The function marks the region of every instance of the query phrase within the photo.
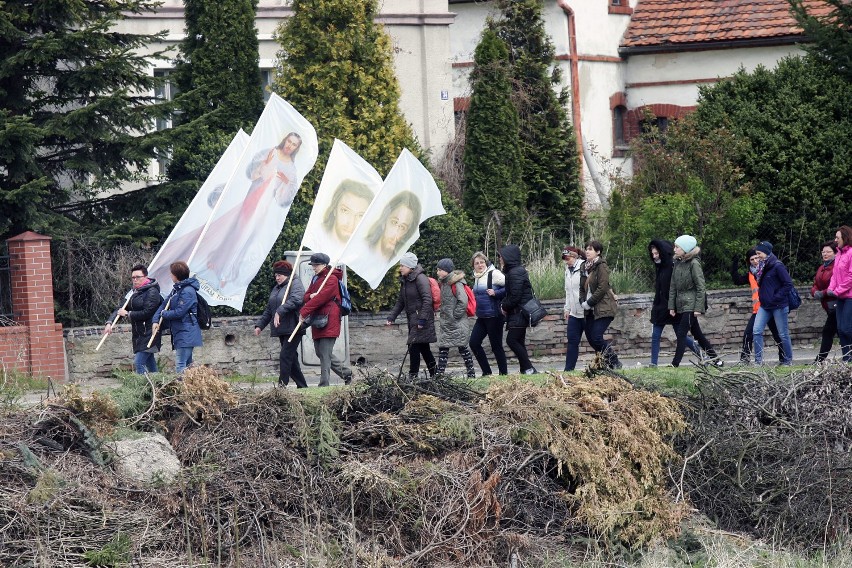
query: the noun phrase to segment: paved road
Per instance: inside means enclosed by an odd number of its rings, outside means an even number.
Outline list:
[[[98,378],[80,384],[83,393],[119,387],[120,383],[117,379]],[[564,357],[554,357],[540,358],[532,361],[540,372],[562,370],[564,366]],[[819,351],[811,346],[806,348],[794,348],[794,363],[798,365],[811,364]],[[247,383],[239,383],[235,386],[240,389],[261,391],[274,388],[274,383],[271,379],[267,382]],[[650,361],[648,356],[642,358],[634,357],[623,357],[622,362],[626,368],[648,367]],[[303,370],[309,386],[317,386],[319,381],[319,367],[304,366]],[[30,405],[37,404],[47,398],[47,392],[28,392],[22,398],[22,403]],[[450,357],[448,372],[460,376],[464,376],[464,369],[460,356]],[[723,353],[726,366],[730,366],[738,362],[738,352]],[[774,346],[769,351],[768,365],[777,365],[777,352]],[[580,356],[577,367],[583,368],[592,360],[589,355]],[[662,352],[660,358],[660,364],[666,364],[671,360],[672,352]],[[330,385],[335,386],[344,384],[341,379],[332,372]],[[518,372],[517,361],[509,360],[509,372]],[[690,354],[682,363],[686,365],[695,360],[695,356]],[[835,346],[832,357],[840,357],[839,347]],[[399,366],[388,371],[395,374],[399,372]],[[355,368],[355,376],[359,377],[359,370]],[[294,389],[295,385],[291,382],[289,388]],[[407,371],[407,363],[403,372]]]

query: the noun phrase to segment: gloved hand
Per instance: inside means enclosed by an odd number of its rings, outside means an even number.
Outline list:
[[[836,295],[834,291],[829,289],[825,291],[825,295],[830,298],[836,298]]]
[[[816,291],[813,295],[814,299],[819,300],[821,300],[825,294],[825,292],[823,291]]]
[[[581,307],[585,310],[590,310],[593,308],[587,303],[589,302],[585,301],[581,304]]]

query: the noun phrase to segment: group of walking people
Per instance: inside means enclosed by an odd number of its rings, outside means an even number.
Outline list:
[[[404,254],[399,261],[399,296],[385,323],[390,327],[404,311],[407,320],[408,374],[413,379],[421,373],[421,360],[431,378],[446,371],[451,350],[458,350],[468,377],[475,378],[474,357],[483,377],[494,373],[483,344],[487,337],[499,375],[508,375],[508,363],[502,340],[516,356],[522,374],[537,373],[526,348],[526,333],[531,321],[523,308],[535,295],[518,245],[505,245],[498,253],[499,268],[481,251],[471,258],[472,273],[469,296],[466,274],[449,258],[438,260],[434,284],[411,251]],[[308,386],[298,360],[297,347],[309,326],[320,367],[320,386],[328,386],[332,370],[348,385],[353,371],[333,351],[341,330],[341,273],[324,253],[312,253],[309,263],[315,272],[307,291],[298,278],[293,278],[293,266],[283,259],[272,264],[275,281],[266,308],[254,325],[255,336],[269,325],[271,335],[280,340],[279,385],[286,386],[292,378],[299,389]],[[648,245],[649,256],[655,267],[654,296],[650,313],[652,328],[650,365],[658,366],[662,333],[667,325],[673,327],[676,337],[675,351],[670,366],[679,367],[688,348],[708,364],[723,366],[723,361],[702,331],[698,317],[707,310],[706,284],[696,238],[683,234],[673,241],[654,239]],[[172,292],[162,300],[159,285],[140,263],[131,269],[132,292],[124,306],[113,313],[104,331],[109,334],[117,317],[127,317],[131,324],[135,371],[140,374],[157,371],[156,355],[161,347],[161,329],[170,329],[178,374],[192,364],[193,348],[203,345],[198,313],[198,280],[192,277],[185,261],[171,263]],[[583,334],[603,367],[617,369],[623,365],[604,335],[618,312],[618,299],[610,282],[610,272],[600,241],[590,240],[582,249],[567,245],[562,252],[565,269],[566,372],[576,369]],[[740,363],[764,363],[764,331],[768,327],[777,345],[780,364],[792,365],[793,356],[787,317],[798,301],[790,274],[768,241],[762,241],[746,252],[746,272],[741,274],[736,259],[730,269],[733,283],[751,287],[752,313],[742,336]],[[835,336],[839,337],[843,361],[852,362],[852,227],[838,227],[834,240],[822,243],[820,263],[810,293],[826,313],[817,363],[825,360],[831,351]],[[472,295],[476,318],[471,328],[467,309]],[[438,343],[437,359],[430,348]]]
[[[419,375],[421,358],[430,377],[446,372],[450,349],[457,349],[464,362],[467,378],[477,377],[473,362],[475,356],[483,377],[494,373],[482,344],[487,336],[500,375],[508,375],[508,364],[503,344],[503,327],[507,328],[506,343],[518,360],[521,373],[532,374],[537,372],[530,360],[526,345],[526,331],[529,326],[529,315],[522,308],[534,295],[529,276],[521,260],[521,249],[515,245],[507,245],[498,252],[499,268],[491,263],[484,252],[475,252],[470,263],[473,269],[471,291],[475,304],[476,320],[471,331],[467,311],[470,298],[465,288],[468,284],[464,271],[455,269],[453,259],[445,258],[437,262],[436,281],[440,291],[440,300],[435,302],[429,278],[414,253],[406,252],[400,260],[400,292],[396,303],[385,323],[389,326],[405,311],[408,329],[407,341],[410,360],[408,375],[413,379]],[[432,343],[438,343],[438,357],[437,362],[431,350]]]

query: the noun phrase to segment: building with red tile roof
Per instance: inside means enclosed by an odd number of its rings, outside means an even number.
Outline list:
[[[688,49],[718,49],[742,45],[776,45],[802,42],[802,33],[790,11],[788,0],[640,0],[634,9],[628,26],[620,45],[620,52],[624,55],[666,50],[677,51]],[[821,2],[811,2],[814,15],[820,16],[828,13],[829,8]]]
[[[563,70],[563,86],[571,92],[571,116],[582,153],[587,205],[594,207],[605,203],[609,195],[608,173],[630,174],[633,168],[627,151],[631,139],[637,135],[648,113],[661,128],[693,111],[698,101],[701,87],[719,82],[742,68],[749,71],[761,65],[772,69],[783,57],[801,54],[805,38],[792,15],[787,0],[542,0],[545,26],[554,43],[557,63]],[[487,17],[497,16],[493,2],[480,0],[449,0],[449,9],[456,15],[450,34],[452,60],[454,108],[458,114],[465,111],[468,92],[467,75],[472,67],[472,54]],[[814,15],[825,15],[831,8],[818,0],[807,2]]]

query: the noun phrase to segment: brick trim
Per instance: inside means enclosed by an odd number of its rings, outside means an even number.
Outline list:
[[[9,256],[13,307],[16,314],[17,331],[6,332],[5,337],[26,337],[26,344],[4,341],[0,341],[0,358],[4,363],[14,359],[16,369],[34,376],[49,377],[58,381],[64,381],[66,377],[63,332],[61,324],[56,323],[53,302],[52,271],[50,252],[50,237],[28,231],[7,240]]]
[[[634,10],[629,4],[629,0],[621,0],[622,4],[617,5],[613,4],[613,0],[607,0],[608,6],[608,14],[625,15],[632,15]]]

